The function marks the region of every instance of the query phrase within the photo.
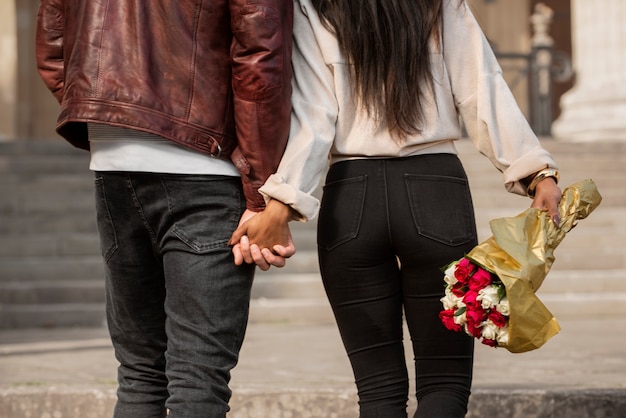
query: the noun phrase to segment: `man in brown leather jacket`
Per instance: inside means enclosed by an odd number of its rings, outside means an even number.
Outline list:
[[[61,105],[56,131],[74,146],[91,151],[90,167],[95,173],[97,222],[105,265],[107,322],[119,363],[116,417],[165,417],[167,409],[171,417],[225,417],[231,393],[228,385],[245,333],[254,265],[236,266],[227,243],[238,223],[264,208],[264,200],[257,190],[276,169],[286,144],[289,129],[291,68],[292,2],[288,0],[118,0],[96,1],[74,0],[41,0],[37,31],[37,61],[42,78]]]

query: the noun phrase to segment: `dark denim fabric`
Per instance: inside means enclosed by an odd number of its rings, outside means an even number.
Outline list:
[[[465,416],[471,387],[473,356],[473,340],[465,335],[447,330],[437,315],[443,309],[440,299],[444,294],[443,266],[461,257],[476,245],[476,232],[473,208],[467,178],[458,157],[450,154],[434,154],[406,158],[357,160],[341,162],[331,166],[326,180],[318,224],[318,241],[320,264],[324,285],[335,315],[344,344],[352,365],[358,390],[361,418],[389,418],[406,417],[409,383],[403,343],[403,313],[409,330],[415,357],[417,410],[416,417],[452,418]]]
[[[240,179],[235,177],[138,173],[97,172],[95,181],[98,226],[106,273],[106,307],[108,326],[120,366],[118,370],[118,400],[115,410],[116,418],[140,418],[163,417],[170,410],[170,417],[224,417],[228,411],[230,371],[236,364],[246,329],[254,265],[235,266],[227,242],[245,208]]]

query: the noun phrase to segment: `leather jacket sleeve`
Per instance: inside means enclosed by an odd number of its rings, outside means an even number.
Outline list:
[[[234,96],[235,123],[238,140],[238,146],[231,158],[241,173],[247,202],[247,208],[254,211],[262,210],[265,205],[263,197],[257,192],[269,176],[276,171],[287,142],[289,131],[292,68],[291,67],[293,12],[293,2],[289,0],[231,0],[230,5],[233,40],[231,51],[232,63],[232,84]]]
[[[64,0],[41,0],[41,5],[38,12],[36,38],[36,55],[38,70],[45,84],[59,102],[62,100],[64,81],[64,71],[63,40],[65,19],[64,12]]]

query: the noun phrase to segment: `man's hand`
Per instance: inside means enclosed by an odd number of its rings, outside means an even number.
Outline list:
[[[240,265],[244,262],[249,264],[254,263],[262,270],[266,271],[272,266],[280,268],[286,264],[286,259],[295,254],[295,246],[290,236],[289,242],[287,246],[275,245],[272,250],[266,248],[260,249],[257,244],[251,244],[248,238],[245,234],[241,239],[239,243],[235,244],[232,251],[234,255],[236,265]]]
[[[263,270],[268,270],[271,266],[282,267],[286,264],[286,259],[295,254],[295,249],[288,223],[294,217],[291,208],[276,200],[271,200],[263,212],[256,213],[246,210],[237,228],[232,235],[228,245],[233,245],[233,252],[235,259],[235,264],[240,265],[244,262],[257,264]]]

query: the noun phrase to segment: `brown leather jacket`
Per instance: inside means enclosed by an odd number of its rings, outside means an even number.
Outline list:
[[[261,210],[265,203],[257,190],[276,169],[288,139],[290,113],[293,4],[292,0],[148,0],[109,0],[105,2],[81,0],[41,0],[38,16],[36,47],[38,68],[43,80],[62,105],[56,131],[76,147],[89,149],[86,122],[98,122],[151,132],[208,155],[232,160],[241,173],[248,209]]]

